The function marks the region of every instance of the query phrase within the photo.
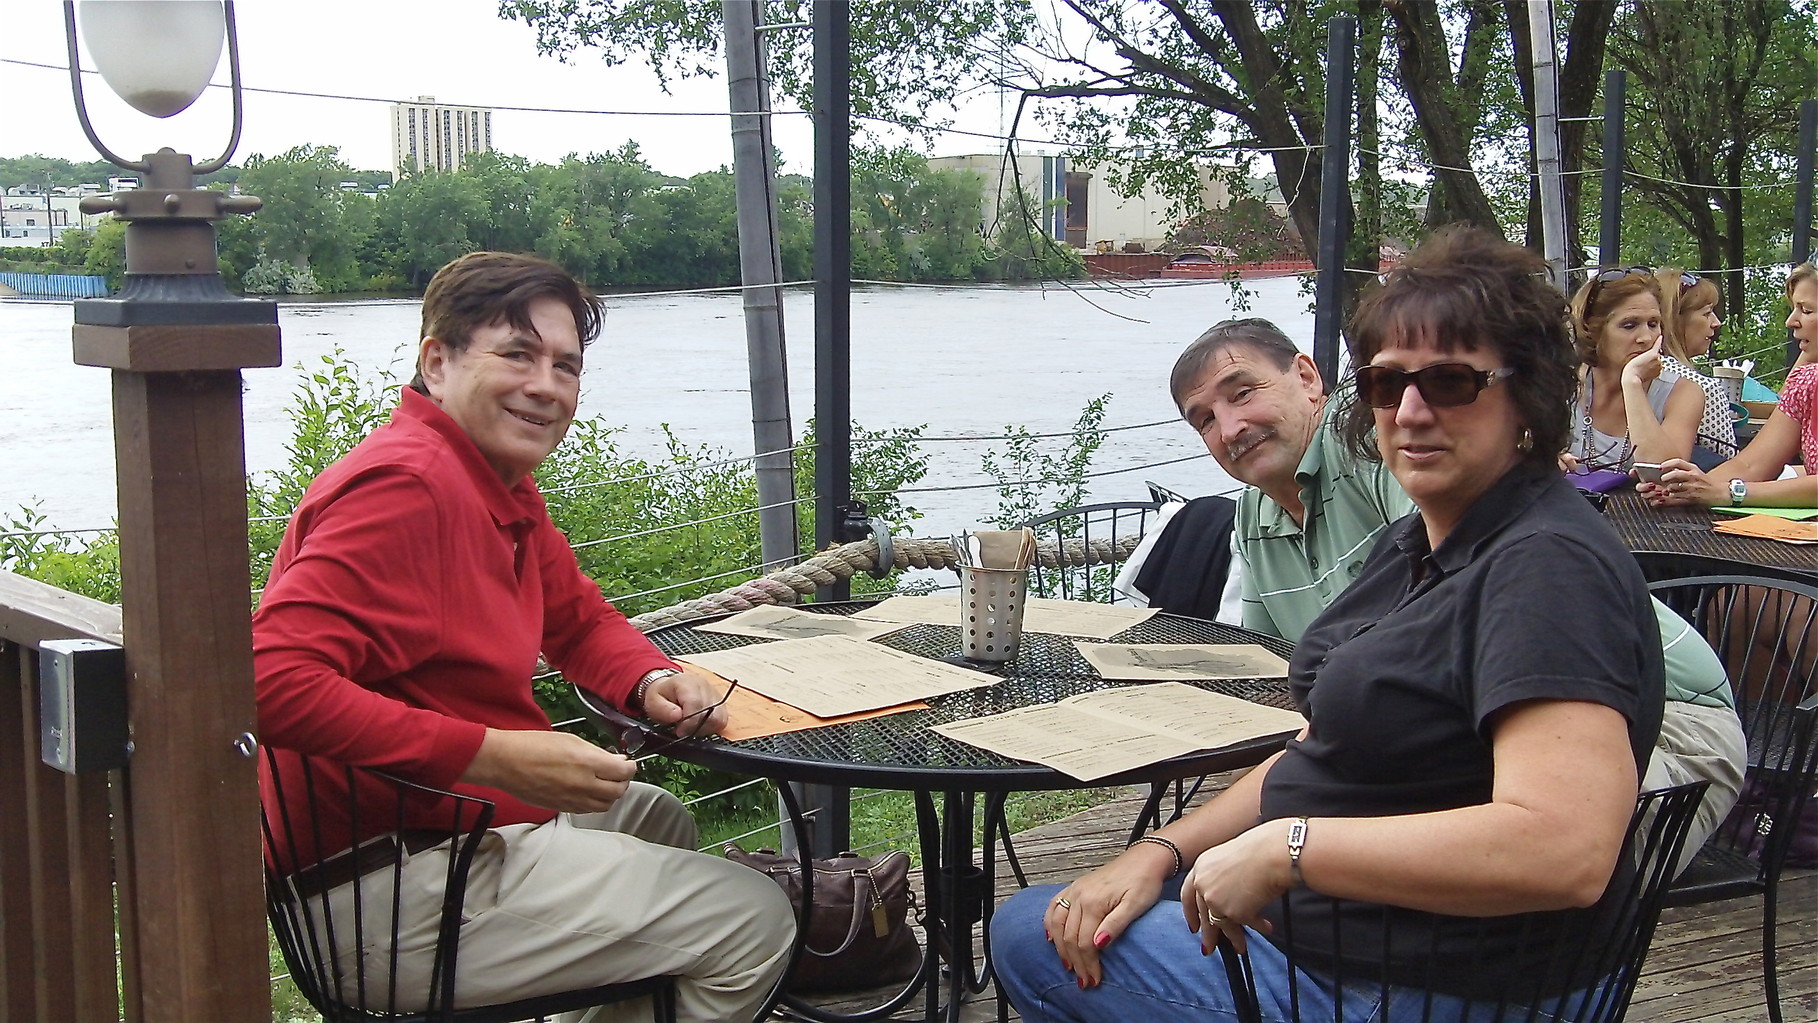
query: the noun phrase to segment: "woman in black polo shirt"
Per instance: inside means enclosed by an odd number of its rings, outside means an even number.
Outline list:
[[[1288,964],[1268,938],[1283,893],[1290,897],[1301,964],[1341,944],[1348,974],[1382,958],[1382,916],[1398,917],[1388,979],[1401,985],[1441,976],[1438,998],[1469,996],[1545,966],[1515,953],[1529,914],[1578,913],[1580,933],[1598,935],[1613,908],[1605,900],[1662,711],[1662,657],[1643,577],[1612,531],[1556,470],[1576,375],[1563,298],[1544,282],[1545,264],[1534,254],[1469,228],[1436,234],[1361,303],[1351,328],[1358,402],[1346,412],[1346,435],[1362,456],[1382,458],[1419,510],[1387,529],[1355,582],[1306,631],[1291,662],[1291,684],[1310,725],[1283,751],[1201,809],[1143,839],[1109,864],[1066,886],[1024,890],[993,917],[994,966],[1025,1020],[1202,1019],[1230,1010],[1232,998],[1218,957],[1202,957],[1220,930],[1249,947],[1264,1019],[1289,1018]],[[1324,1016],[1308,999],[1342,997],[1345,1018],[1419,1018],[1424,994],[1403,1006],[1398,993],[1380,1017],[1376,966],[1363,987],[1337,994],[1313,975],[1300,976],[1297,995],[1305,1018]],[[1344,918],[1333,925],[1334,899],[1348,900]]]

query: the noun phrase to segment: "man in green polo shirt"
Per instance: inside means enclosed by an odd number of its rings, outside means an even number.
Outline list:
[[[1353,579],[1387,524],[1415,511],[1411,501],[1380,462],[1352,458],[1331,422],[1342,396],[1328,396],[1316,364],[1271,322],[1255,318],[1221,321],[1196,339],[1177,360],[1169,382],[1178,409],[1228,475],[1247,485],[1237,503],[1227,594],[1240,593],[1242,626],[1293,641]],[[1687,859],[1730,810],[1742,782],[1747,751],[1723,666],[1706,641],[1667,606],[1654,601],[1664,652],[1667,703],[1661,733],[1642,787],[1658,788],[1700,779],[1712,782],[1687,841]]]

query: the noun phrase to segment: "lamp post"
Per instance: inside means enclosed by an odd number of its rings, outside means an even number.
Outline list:
[[[188,107],[207,85],[227,41],[234,123],[226,150],[202,166],[167,147],[133,162],[117,155],[97,138],[84,105],[74,0],[64,0],[72,88],[82,129],[104,158],[141,176],[141,188],[82,199],[83,213],[109,212],[126,223],[126,277],[117,296],[75,302],[74,361],[112,370],[118,490],[123,632],[132,752],[116,808],[116,856],[127,1017],[151,1023],[269,1018],[269,989],[257,807],[241,369],[280,365],[276,306],[230,295],[217,269],[214,221],[258,209],[260,200],[195,187],[194,176],[223,167],[238,143],[242,108],[232,0],[84,1],[79,21],[98,70],[119,97],[147,115],[166,118]]]

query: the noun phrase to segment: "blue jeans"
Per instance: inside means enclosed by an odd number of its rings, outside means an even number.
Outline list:
[[[991,922],[991,958],[1002,989],[1027,1023],[1066,1021],[1221,1023],[1238,1019],[1221,955],[1201,956],[1198,936],[1188,930],[1175,888],[1100,953],[1103,977],[1099,985],[1082,991],[1044,935],[1043,914],[1062,886],[1051,885],[1022,890],[996,909]],[[1290,967],[1282,953],[1260,934],[1250,930],[1247,943],[1261,1017],[1270,1023],[1343,1020],[1347,1023],[1412,1023],[1423,1020],[1489,1023],[1499,1017],[1494,1006],[1469,1006],[1459,997],[1406,988],[1391,988],[1385,1005],[1382,988],[1372,982],[1336,991],[1328,981],[1295,969],[1297,990],[1290,996]],[[1526,1019],[1526,1010],[1509,1009],[1510,1018]]]

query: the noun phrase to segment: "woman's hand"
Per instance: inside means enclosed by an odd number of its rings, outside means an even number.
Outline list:
[[[1260,823],[1235,839],[1201,853],[1187,874],[1181,889],[1182,906],[1189,928],[1200,935],[1202,954],[1211,954],[1221,930],[1228,936],[1240,953],[1245,947],[1244,926],[1266,933],[1271,925],[1259,915],[1261,909],[1293,887],[1287,847],[1288,819]]]
[[[1165,881],[1173,866],[1173,855],[1157,843],[1144,843],[1131,847],[1111,862],[1068,885],[1049,905],[1043,919],[1046,931],[1066,969],[1075,974],[1082,988],[1094,986],[1103,978],[1098,953],[1158,901]]]
[[[1729,500],[1727,482],[1720,483],[1685,460],[1675,458],[1662,462],[1662,478],[1660,483],[1642,483],[1636,489],[1651,504],[1658,507],[1673,506],[1714,506]]]
[[[1645,389],[1652,381],[1659,377],[1663,369],[1662,356],[1663,338],[1658,338],[1652,347],[1631,359],[1623,368],[1621,375],[1622,384],[1626,387],[1634,385]]]
[[[1557,462],[1562,473],[1569,474],[1577,472],[1581,461],[1575,456],[1569,453],[1561,453],[1558,457]]]

